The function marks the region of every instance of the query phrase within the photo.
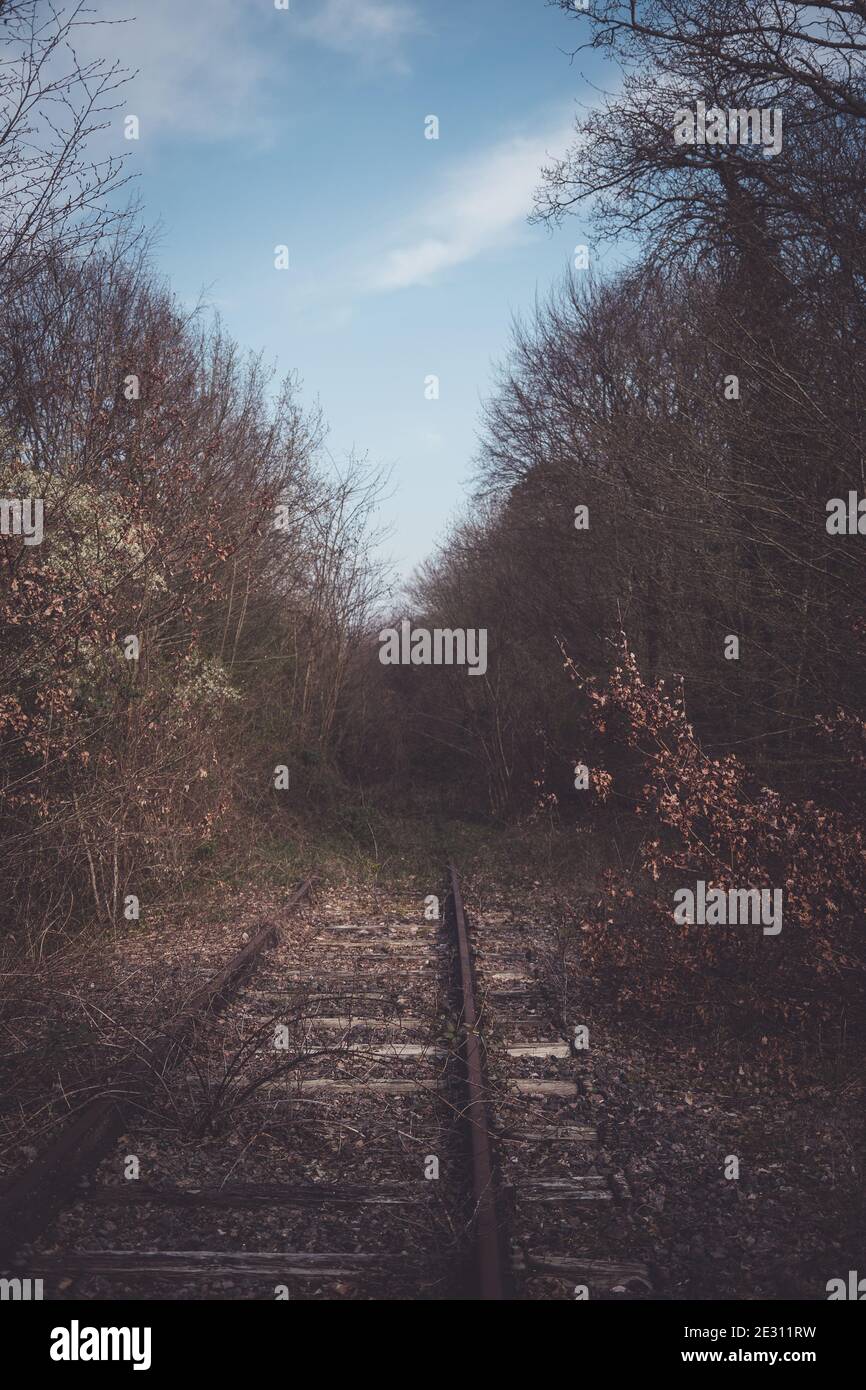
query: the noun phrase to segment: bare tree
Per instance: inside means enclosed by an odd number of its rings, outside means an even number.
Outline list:
[[[89,148],[94,136],[106,128],[128,74],[119,64],[100,57],[82,63],[75,48],[79,30],[96,22],[81,0],[66,7],[49,0],[0,0],[0,273],[6,282],[26,278],[58,248],[81,253],[96,245],[110,228],[128,215],[116,202],[117,192],[129,181],[123,170],[123,156],[90,157]]]
[[[704,0],[697,6],[690,0],[595,0],[591,9],[580,8],[571,0],[549,0],[552,4],[591,25],[590,48],[615,50],[622,63],[642,62],[649,56],[666,68],[679,56],[711,55],[719,74],[748,83],[769,84],[792,95],[797,89],[833,114],[866,119],[866,9],[861,0],[812,0],[808,3],[792,3],[788,0]]]
[[[862,116],[866,110],[866,71],[863,66],[866,23],[862,6],[811,6],[751,4],[721,0],[697,8],[672,0],[662,3],[622,5],[609,0],[578,16],[592,27],[588,46],[611,50],[625,74],[618,92],[581,112],[574,123],[577,137],[567,151],[543,170],[535,211],[541,220],[558,220],[586,200],[601,237],[639,237],[652,244],[653,257],[673,265],[708,254],[735,264],[737,274],[751,271],[750,293],[780,293],[779,280],[790,279],[786,257],[833,259],[862,277],[866,226]],[[779,145],[771,153],[753,134],[715,141],[679,142],[675,136],[678,113],[693,109],[698,99],[726,113],[779,112]],[[786,45],[780,36],[769,50],[767,32],[794,25],[797,11],[838,11],[838,24],[851,29],[848,56],[826,61],[819,24],[810,51],[805,19]]]

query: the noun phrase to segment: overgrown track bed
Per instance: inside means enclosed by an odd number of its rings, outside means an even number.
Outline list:
[[[321,906],[261,957],[254,975],[220,1014],[202,1015],[166,1084],[157,1087],[87,1183],[79,1186],[54,1227],[19,1253],[14,1273],[45,1279],[46,1296],[64,1298],[433,1298],[463,1292],[465,1166],[460,1146],[450,1002],[452,949],[439,922],[424,920],[423,901],[392,898],[376,907]]]
[[[281,936],[271,925],[166,1034],[157,1066],[148,1065],[128,1095],[105,1097],[2,1196],[9,1275],[44,1279],[46,1297],[62,1299],[393,1299],[569,1297],[584,1284],[592,1297],[641,1296],[650,1290],[645,1268],[624,1258],[614,1216],[624,1188],[595,1170],[596,1131],[582,1111],[587,1079],[578,1054],[552,1026],[535,959],[545,955],[545,928],[486,912],[467,922],[454,869],[442,918],[428,921],[421,896],[378,895],[371,901],[321,898]],[[32,1210],[47,1195],[61,1216],[49,1227]],[[253,963],[238,993],[226,996]]]
[[[139,1055],[99,1079],[99,1089],[25,1173],[6,1181],[0,1189],[0,1261],[7,1261],[24,1242],[42,1230],[75,1191],[78,1182],[104,1154],[121,1131],[127,1118],[155,1091],[164,1086],[180,1054],[200,1022],[219,1008],[252,968],[269,945],[280,937],[276,921],[264,923],[251,941],[189,999],[181,1012],[170,1019],[161,1034],[150,1038]],[[290,898],[285,910],[289,914],[308,894],[314,881],[308,878]]]

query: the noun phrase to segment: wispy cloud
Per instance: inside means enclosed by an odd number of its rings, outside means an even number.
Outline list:
[[[541,134],[511,137],[462,162],[443,179],[435,195],[408,219],[395,239],[399,242],[368,263],[365,276],[365,289],[387,291],[428,284],[442,272],[517,241],[523,233],[542,165],[567,144],[571,131],[570,122],[565,120]]]
[[[208,4],[180,3],[175,0],[102,0],[92,7],[94,17],[112,22],[79,29],[76,44],[85,57],[109,54],[137,75],[124,93],[123,109],[139,115],[144,138],[150,134],[175,130],[196,138],[221,138],[253,133],[264,124],[258,96],[269,77],[274,55],[257,38],[249,7],[234,0],[208,0]]]
[[[93,18],[113,21],[110,25],[96,24],[78,29],[77,44],[83,58],[109,54],[138,74],[124,96],[124,109],[138,114],[147,133],[177,131],[197,138],[268,137],[273,131],[273,103],[280,101],[281,119],[285,120],[286,77],[312,46],[347,55],[362,69],[405,66],[405,45],[411,37],[424,31],[416,7],[407,0],[292,0],[288,11],[278,11],[258,0],[112,0],[98,0],[92,7]]]
[[[299,33],[338,51],[356,54],[365,61],[377,60],[405,66],[404,45],[406,40],[425,30],[416,6],[404,0],[317,0],[310,15],[299,10]]]

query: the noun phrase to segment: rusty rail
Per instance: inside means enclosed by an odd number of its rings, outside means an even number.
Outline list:
[[[0,1187],[0,1270],[21,1246],[33,1240],[74,1196],[80,1177],[97,1165],[124,1128],[133,1104],[151,1089],[155,1077],[168,1071],[182,1044],[199,1019],[223,1002],[261,953],[280,938],[278,925],[269,922],[227,965],[196,992],[160,1036],[150,1042],[146,1059],[138,1059],[115,1077],[110,1090],[90,1101],[63,1129],[61,1133],[29,1167]],[[314,876],[307,879],[293,893],[284,911],[291,912],[307,894],[315,881]]]
[[[468,1123],[471,1149],[477,1293],[481,1300],[501,1300],[506,1298],[506,1284],[502,1254],[483,1067],[470,947],[460,887],[455,867],[449,864],[451,898],[457,939],[462,1000],[462,1025],[468,1099],[464,1114]]]

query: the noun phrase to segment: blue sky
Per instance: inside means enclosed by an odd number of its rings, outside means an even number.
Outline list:
[[[590,103],[616,76],[589,53],[570,60],[585,24],[535,0],[291,0],[279,11],[272,0],[94,0],[97,15],[129,22],[85,32],[90,51],[115,54],[138,71],[106,136],[129,154],[148,221],[163,225],[155,259],[183,300],[194,301],[202,290],[239,342],[303,377],[305,400],[320,402],[330,427],[328,446],[337,461],[352,449],[392,471],[392,496],[383,504],[382,519],[393,531],[386,548],[404,575],[431,550],[460,508],[476,448],[480,406],[508,344],[511,315],[527,311],[565,269],[577,243],[590,239],[580,216],[553,232],[526,224],[541,163],[567,144],[576,99]],[[140,140],[123,141],[123,116],[139,116]],[[274,247],[288,245],[290,270],[274,269]],[[425,400],[425,377],[440,377],[439,400]],[[439,140],[423,138],[428,115],[439,117]]]

